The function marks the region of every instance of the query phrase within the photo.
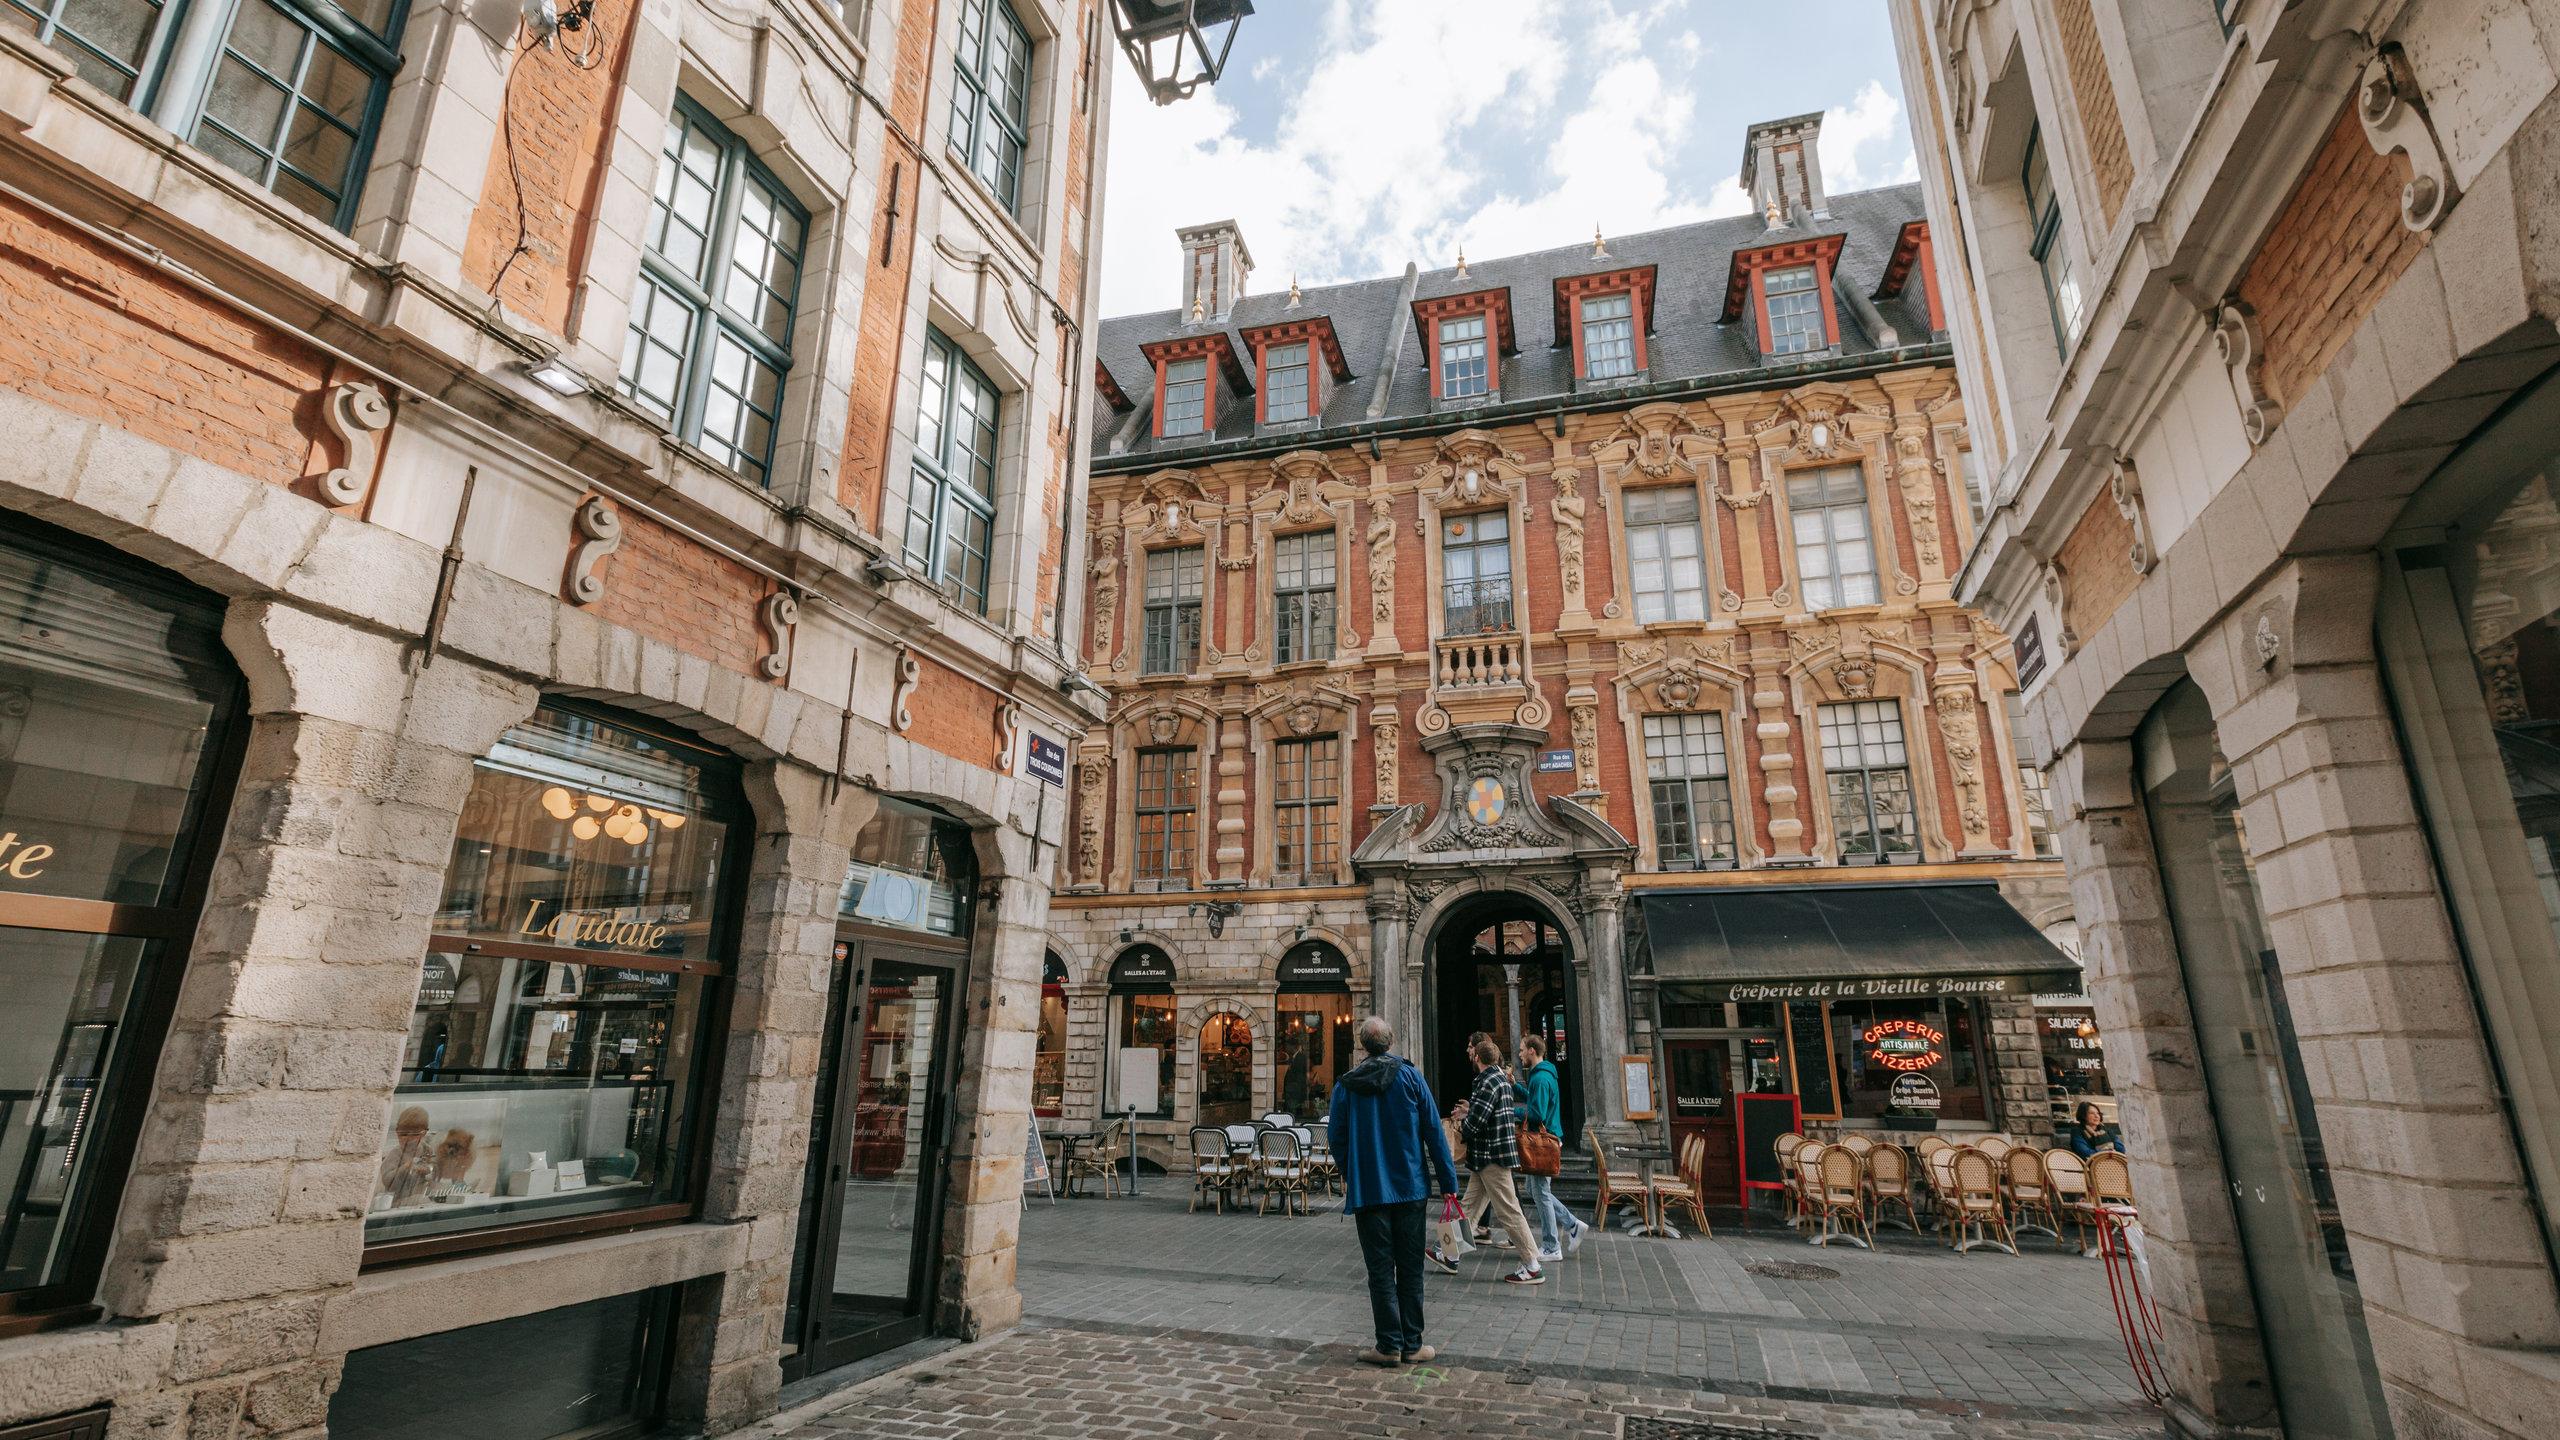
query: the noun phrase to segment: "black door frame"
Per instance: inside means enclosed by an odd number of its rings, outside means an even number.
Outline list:
[[[1561,953],[1558,959],[1565,1003],[1565,1028],[1569,1043],[1566,1063],[1556,1065],[1568,1148],[1577,1148],[1587,1121],[1581,1084],[1582,1048],[1586,1041],[1581,1029],[1580,978],[1574,934],[1552,908],[1524,892],[1489,889],[1467,897],[1445,911],[1427,936],[1425,978],[1422,999],[1424,1030],[1421,1062],[1428,1082],[1444,1111],[1466,1095],[1472,1073],[1447,1074],[1445,1056],[1464,1036],[1445,1034],[1441,993],[1464,936],[1503,919],[1530,918],[1556,932]]]
[[[966,1016],[962,1001],[969,965],[967,952],[879,938],[861,926],[839,928],[840,965],[848,967],[842,1004],[831,1017],[824,1044],[832,1054],[833,1081],[823,1153],[814,1148],[808,1161],[820,1177],[801,1215],[794,1263],[802,1296],[794,1350],[783,1360],[786,1381],[838,1368],[930,1334],[939,1316],[942,1220],[948,1192],[950,1146],[955,1130],[958,1031]],[[861,1067],[855,1048],[869,1016],[871,979],[881,961],[934,971],[947,980],[931,1052],[936,1078],[929,1095],[925,1126],[927,1154],[920,1165],[906,1309],[898,1314],[883,1310],[876,1324],[832,1328],[835,1271]]]

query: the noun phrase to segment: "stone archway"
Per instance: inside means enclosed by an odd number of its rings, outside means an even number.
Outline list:
[[[1548,898],[1512,889],[1484,889],[1446,907],[1419,941],[1423,972],[1421,1020],[1408,1055],[1422,1065],[1443,1112],[1465,1096],[1474,1074],[1464,1043],[1477,1030],[1493,1035],[1507,1059],[1515,1055],[1522,1035],[1538,1034],[1559,1071],[1567,1144],[1579,1143],[1587,1100],[1583,1078],[1590,969],[1569,919]]]

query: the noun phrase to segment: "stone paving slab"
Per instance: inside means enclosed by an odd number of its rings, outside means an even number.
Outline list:
[[[2067,1413],[1958,1402],[1911,1404],[1732,1393],[1454,1361],[1387,1371],[1358,1364],[1347,1346],[1280,1340],[1247,1341],[1133,1327],[1110,1330],[1035,1322],[986,1342],[942,1353],[766,1422],[746,1433],[769,1440],[940,1440],[999,1435],[1016,1440],[1084,1440],[1088,1437],[1162,1437],[1166,1440],[1305,1440],[1310,1435],[1360,1437],[1534,1437],[1538,1440],[2019,1440],[2144,1440],[2161,1434],[2159,1418],[2149,1412]]]

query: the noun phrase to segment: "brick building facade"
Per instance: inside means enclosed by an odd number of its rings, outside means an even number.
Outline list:
[[[631,1433],[663,1423],[725,1431],[773,1409],[781,1383],[924,1330],[970,1335],[1013,1324],[1012,1251],[1049,885],[1065,810],[1024,767],[1031,738],[1071,744],[1100,711],[1068,690],[1081,597],[1059,577],[1074,549],[1110,30],[1099,0],[567,7],[547,40],[504,5],[48,6],[0,22],[0,791],[0,1431],[130,1437]]]
[[[2547,3],[2150,5],[2103,0],[1897,0],[1892,10],[1954,335],[1989,496],[1982,528],[1953,588],[2019,641],[2026,752],[2050,770],[2098,1020],[2110,1036],[2166,1348],[2164,1404],[2177,1435],[2518,1436],[2549,1434],[2560,1401],[2559,1136],[2550,800],[2552,455],[2559,430],[2552,155],[2560,126],[2560,13]]]
[[[1099,329],[1086,651],[1110,710],[1075,753],[1074,815],[1054,910],[1037,1095],[1071,1127],[1133,1118],[1143,1160],[1187,1171],[1194,1125],[1320,1115],[1361,1014],[1385,1014],[1448,1101],[1464,1091],[1458,1049],[1469,1030],[1546,1036],[1560,1060],[1574,1138],[1706,1133],[1713,1189],[1732,1194],[1735,1093],[1802,1090],[1814,1128],[1884,1123],[1888,1084],[1869,1030],[1906,1021],[1938,1037],[1912,1095],[1945,1127],[2051,1133],[2045,1020],[2068,1012],[2070,909],[2008,740],[2011,645],[1951,599],[1951,574],[1969,539],[1969,412],[1940,337],[1916,189],[1826,194],[1816,153],[1819,115],[1752,127],[1743,170],[1759,201],[1752,215],[1322,288],[1249,294],[1250,247],[1228,222],[1182,229],[1183,305]],[[1936,905],[1976,905],[1975,921],[1929,918]],[[1910,915],[1928,936],[1884,934]]]

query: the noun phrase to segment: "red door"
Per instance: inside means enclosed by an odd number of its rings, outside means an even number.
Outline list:
[[[1737,1134],[1730,1093],[1728,1040],[1671,1040],[1667,1046],[1671,1121],[1675,1150],[1684,1146],[1692,1134],[1705,1138],[1703,1176],[1706,1198],[1712,1204],[1738,1205]]]

